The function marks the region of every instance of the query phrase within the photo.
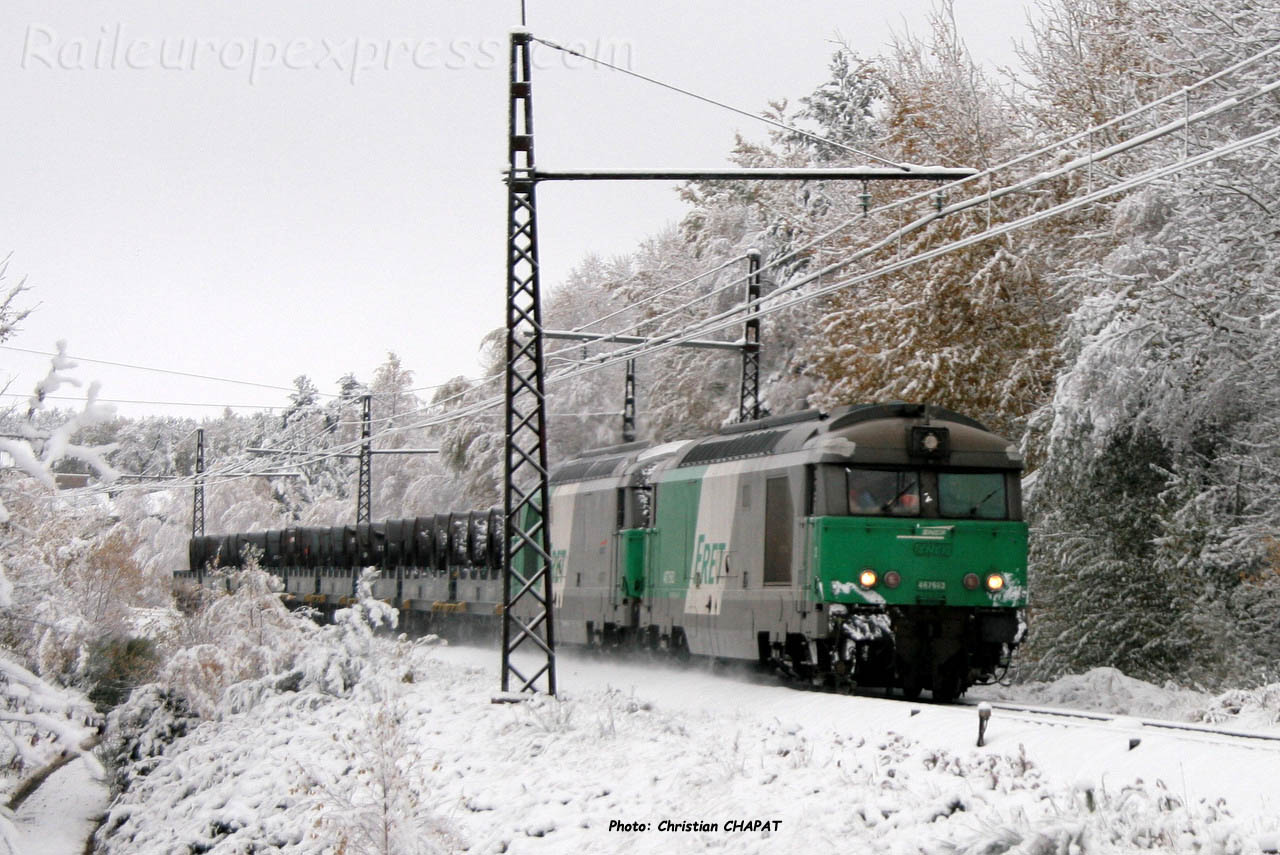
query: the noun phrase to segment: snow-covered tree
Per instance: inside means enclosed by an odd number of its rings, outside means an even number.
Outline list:
[[[294,379],[294,389],[289,396],[289,405],[284,412],[282,424],[286,426],[300,418],[305,418],[316,410],[319,399],[319,391],[312,380],[306,375],[300,375]]]
[[[105,454],[109,449],[89,447],[72,442],[83,428],[111,419],[114,408],[97,401],[99,386],[94,382],[88,389],[83,408],[46,433],[36,429],[36,417],[46,406],[48,397],[64,386],[81,386],[80,382],[69,373],[77,365],[66,356],[66,343],[60,341],[49,372],[36,386],[35,392],[28,401],[26,420],[19,423],[20,438],[0,437],[0,451],[8,456],[10,462],[3,468],[16,471],[35,480],[49,490],[55,489],[54,464],[66,458],[79,460],[87,464],[106,481],[114,480],[115,471],[106,461]],[[9,522],[9,514],[0,497],[0,523]]]
[[[27,291],[27,287],[25,278],[4,290],[4,295],[0,302],[0,341],[7,339],[17,332],[18,326],[31,312],[32,308],[19,306],[18,301],[21,295]],[[0,262],[0,283],[5,280],[11,255],[6,255]]]
[[[1017,438],[1022,434],[1026,417],[1043,403],[1050,389],[1059,310],[1038,254],[1023,236],[1004,236],[875,278],[829,297],[805,347],[820,385],[814,399],[827,407],[852,401],[893,399],[927,401],[970,412]],[[1012,107],[972,59],[957,35],[948,4],[936,9],[928,38],[901,38],[881,65],[885,92],[878,108],[880,136],[876,150],[900,162],[988,167],[1008,159],[1029,141],[1018,133]],[[920,187],[895,184],[873,187],[872,214],[828,243],[838,255],[864,251],[897,229],[930,213],[931,206],[946,204],[946,189],[894,213],[873,213],[882,204],[920,193]],[[988,216],[996,223],[1015,212],[1008,207],[952,214],[869,255],[849,272],[863,271],[937,247],[985,228]],[[831,210],[846,219],[857,214],[851,198]]]
[[[504,430],[502,410],[498,407],[484,407],[482,403],[500,395],[502,387],[500,379],[474,381],[458,376],[437,389],[427,413],[427,417],[444,420],[432,436],[440,450],[439,463],[450,475],[452,486],[442,484],[443,489],[437,495],[447,497],[445,506],[434,512],[451,508],[481,508],[501,504],[504,469]],[[487,335],[484,345],[486,377],[501,378],[501,358],[502,330]]]
[[[78,430],[110,418],[111,410],[97,402],[97,384],[89,388],[84,407],[59,423],[44,421],[44,430],[36,428],[49,396],[64,385],[80,385],[70,373],[75,366],[66,356],[65,344],[60,342],[50,370],[27,403],[26,417],[18,422],[17,436],[0,439],[0,448],[6,459],[0,478],[0,625],[3,629],[0,647],[0,749],[6,769],[25,775],[64,757],[85,754],[95,741],[99,721],[90,703],[79,692],[55,686],[28,667],[43,663],[65,638],[64,630],[83,635],[89,618],[99,618],[105,623],[120,617],[107,597],[94,596],[103,588],[91,574],[78,577],[82,584],[63,578],[31,552],[32,543],[43,543],[38,530],[50,522],[49,501],[55,486],[52,467],[64,458],[75,458],[88,464],[106,481],[115,475],[104,459],[104,450],[75,443]],[[0,845],[13,852],[16,840],[10,812],[0,812]],[[14,310],[11,298],[0,307],[0,338],[13,331],[12,320],[24,313]],[[57,601],[74,601],[77,596],[86,597],[87,614],[56,609]]]
[[[1274,146],[1256,146],[1130,197],[1114,208],[1104,256],[1079,258],[1072,271],[1082,298],[1070,317],[1062,350],[1067,363],[1045,418],[1050,426],[1047,464],[1038,477],[1034,502],[1037,544],[1033,569],[1041,629],[1033,629],[1032,652],[1046,674],[1111,662],[1141,674],[1212,682],[1275,679],[1276,637],[1265,621],[1280,611],[1273,533],[1280,529],[1278,463],[1275,441],[1277,393],[1269,378],[1280,365],[1275,212],[1280,204]],[[1274,44],[1276,20],[1248,1],[1212,5],[1189,1],[1169,5],[1131,4],[1127,32],[1116,36],[1118,52],[1141,48],[1131,78],[1172,86],[1244,60],[1262,44]],[[1274,102],[1257,100],[1243,105],[1189,139],[1164,144],[1208,146],[1224,126],[1241,133],[1280,122]],[[1089,96],[1112,105],[1104,85],[1123,93],[1133,83],[1117,75],[1091,80]],[[1086,579],[1115,585],[1115,596],[1082,597]]]

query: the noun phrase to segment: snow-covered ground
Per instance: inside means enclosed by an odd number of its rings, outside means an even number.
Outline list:
[[[95,828],[98,817],[105,811],[108,803],[108,791],[99,771],[81,757],[55,772],[16,812],[14,823],[18,836],[18,852],[22,855],[82,855],[86,841]]]
[[[490,649],[383,643],[377,668],[352,689],[259,683],[232,697],[220,719],[203,723],[157,758],[114,805],[105,828],[106,852],[132,853],[280,851],[285,852],[659,853],[700,852],[1102,853],[1149,850],[1256,854],[1280,842],[1280,743],[1242,744],[1209,735],[1145,728],[1133,718],[1107,722],[1044,721],[996,709],[983,748],[978,748],[976,709],[809,692],[698,668],[678,669],[560,655],[560,697],[497,705],[498,655]],[[1090,672],[1095,697],[1109,686],[1118,704],[1135,691],[1144,697],[1142,707],[1116,711],[1147,716],[1202,717],[1214,702],[1150,687],[1108,672]],[[1275,698],[1260,695],[1250,723],[1280,732]],[[1068,684],[1024,689],[1023,701],[1049,704]]]

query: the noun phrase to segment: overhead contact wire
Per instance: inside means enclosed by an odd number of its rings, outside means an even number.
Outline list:
[[[822,137],[769,118],[639,73],[544,39],[533,37],[533,41],[644,81],[761,122],[804,137],[811,140],[858,155],[904,171],[910,171],[907,166],[879,156]]]

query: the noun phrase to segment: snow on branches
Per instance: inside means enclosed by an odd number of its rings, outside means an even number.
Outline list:
[[[114,407],[98,401],[99,383],[91,383],[87,391],[84,406],[47,434],[43,434],[36,426],[36,415],[45,408],[48,398],[62,387],[67,385],[79,387],[82,383],[68,373],[78,365],[66,356],[66,342],[60,340],[48,374],[38,382],[29,402],[25,421],[19,427],[20,436],[0,437],[0,452],[7,454],[12,462],[3,468],[17,469],[50,490],[55,489],[54,464],[63,459],[79,460],[89,465],[105,483],[110,483],[119,476],[105,458],[115,446],[93,447],[76,444],[71,441],[81,430],[110,420],[115,414]],[[0,497],[0,524],[10,522],[10,513]]]

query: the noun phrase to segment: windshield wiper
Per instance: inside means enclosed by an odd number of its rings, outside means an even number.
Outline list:
[[[906,494],[916,488],[916,483],[912,482],[905,487],[892,499],[881,506],[881,513],[888,513]]]
[[[968,514],[971,517],[975,517],[980,507],[986,503],[990,499],[1003,488],[1003,484],[996,487],[985,496],[977,503],[970,508]]]

